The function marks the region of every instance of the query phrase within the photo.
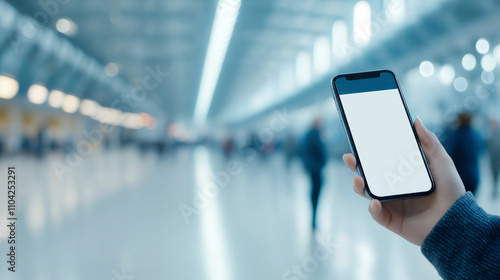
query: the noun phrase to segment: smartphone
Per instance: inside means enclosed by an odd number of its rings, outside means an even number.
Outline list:
[[[408,108],[394,73],[388,70],[338,75],[333,78],[331,84],[334,97],[342,124],[352,151],[358,163],[357,168],[360,175],[364,180],[366,193],[369,197],[383,201],[412,198],[428,195],[434,191],[435,185],[419,140]]]

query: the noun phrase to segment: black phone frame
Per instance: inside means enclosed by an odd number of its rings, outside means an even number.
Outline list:
[[[331,87],[334,100],[336,104],[339,115],[352,152],[356,159],[358,173],[363,179],[365,186],[365,193],[370,197],[382,201],[386,201],[422,197],[431,194],[435,189],[435,183],[430,170],[428,162],[421,144],[406,102],[395,74],[389,70],[378,70],[376,71],[363,72],[347,74],[341,74],[334,77],[331,81]],[[384,72],[391,74],[394,78],[395,82],[409,121],[413,131],[414,136],[418,146],[431,183],[431,188],[429,191],[414,193],[403,194],[378,197],[371,192],[365,176],[349,126],[347,120],[342,104],[340,100],[340,96],[336,86],[336,81],[340,78],[344,77],[348,80],[359,80],[379,77]]]

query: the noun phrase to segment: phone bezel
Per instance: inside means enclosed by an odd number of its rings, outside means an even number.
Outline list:
[[[395,74],[389,70],[379,70],[377,71],[362,72],[347,74],[341,74],[334,77],[331,81],[331,86],[333,95],[342,124],[350,146],[351,150],[355,157],[357,162],[357,168],[359,175],[363,178],[365,185],[365,192],[370,197],[381,201],[385,201],[403,199],[422,197],[431,194],[435,189],[435,184],[426,158],[412,119],[406,102]],[[336,84],[337,79],[345,77],[348,80],[361,80],[369,78],[380,77],[380,73],[384,72],[389,73],[394,79],[411,127],[426,169],[431,182],[431,186],[430,190],[422,192],[384,196],[379,197],[373,194],[370,189],[363,170],[351,132],[344,110]]]

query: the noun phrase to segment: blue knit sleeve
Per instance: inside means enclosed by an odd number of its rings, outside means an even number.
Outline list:
[[[424,241],[421,248],[423,255],[434,265],[443,279],[500,279],[500,217],[488,214],[478,206],[472,194],[469,192],[458,199],[436,225]]]

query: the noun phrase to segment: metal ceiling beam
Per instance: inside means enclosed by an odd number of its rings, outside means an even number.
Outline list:
[[[246,114],[237,119],[221,120],[230,125],[242,125],[255,121],[277,109],[285,106],[290,109],[304,107],[320,100],[325,100],[331,98],[329,86],[331,77],[337,73],[364,71],[371,69],[389,68],[398,73],[402,73],[414,67],[424,60],[438,60],[449,55],[450,50],[469,48],[479,37],[494,34],[498,37],[498,28],[499,20],[497,16],[500,12],[500,2],[492,0],[485,0],[480,6],[474,1],[447,1],[435,11],[423,16],[420,20],[395,34],[383,42],[378,42],[377,46],[369,49],[346,65],[337,69],[329,75],[310,85],[300,92],[285,100],[272,104],[258,112]],[[387,45],[393,45],[398,50],[400,46],[407,48],[402,56],[384,56],[384,59],[370,59],[370,57],[377,57],[381,53],[386,53]],[[416,34],[411,30],[431,30],[424,36],[419,36],[418,44],[410,34]],[[458,22],[451,30],[447,29],[450,21]]]

